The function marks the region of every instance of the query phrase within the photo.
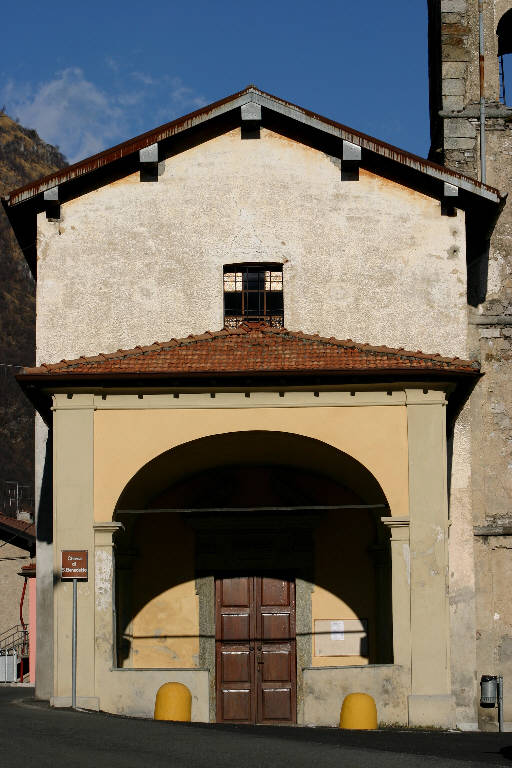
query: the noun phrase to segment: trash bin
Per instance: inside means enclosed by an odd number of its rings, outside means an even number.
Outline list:
[[[497,676],[483,675],[480,682],[481,690],[480,706],[484,708],[491,708],[496,707],[498,682]]]

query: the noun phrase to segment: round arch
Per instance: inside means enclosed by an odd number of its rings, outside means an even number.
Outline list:
[[[207,668],[215,687],[215,584],[219,574],[292,574],[296,587],[297,707],[301,707],[303,667],[392,661],[389,541],[379,517],[388,515],[386,495],[372,473],[355,458],[319,440],[291,433],[256,430],[213,435],[184,443],[161,454],[144,465],[125,486],[116,505],[115,517],[125,527],[116,536],[116,562],[118,658],[119,666]],[[369,630],[359,655],[336,658],[321,650],[319,639],[329,621],[359,621]],[[215,717],[215,688],[211,689],[210,716]]]
[[[507,92],[510,88],[510,54],[512,54],[512,9],[508,9],[501,17],[496,28],[496,32],[498,43],[499,83],[499,98],[502,103],[507,104],[507,98],[510,103],[510,98]]]
[[[337,482],[350,477],[350,488],[367,504],[387,504],[385,493],[374,475],[354,457],[320,440],[298,434],[264,430],[253,430],[210,435],[181,444],[162,453],[142,466],[125,486],[119,497],[116,507],[116,516],[128,509],[143,509],[155,507],[155,501],[171,486],[189,480],[207,470],[214,471],[224,467],[245,467],[257,465],[284,466],[316,473]]]

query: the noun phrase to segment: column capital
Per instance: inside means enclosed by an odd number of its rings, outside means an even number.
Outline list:
[[[381,521],[391,532],[392,540],[398,540],[409,541],[410,517],[381,517]]]
[[[115,532],[124,527],[122,523],[117,521],[111,521],[107,522],[99,522],[93,524],[95,547],[100,546],[112,547],[113,543],[112,538]]]

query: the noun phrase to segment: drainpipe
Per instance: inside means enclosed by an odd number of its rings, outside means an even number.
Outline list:
[[[484,53],[485,49],[483,7],[483,0],[478,0],[479,12],[479,59],[480,81],[480,153],[481,175],[481,182],[486,184],[486,145],[485,122],[485,84],[484,80],[485,66],[485,62]]]

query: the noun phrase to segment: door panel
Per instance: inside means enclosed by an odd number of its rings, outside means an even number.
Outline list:
[[[252,640],[255,626],[253,604],[254,585],[252,577],[216,579],[216,669],[217,691],[217,719],[221,722],[253,723],[255,715],[254,684],[254,644]]]
[[[230,690],[223,689],[221,696],[221,709],[223,718],[222,722],[232,722],[249,723],[253,722],[252,717],[252,695],[250,689],[238,690],[240,689]]]
[[[222,637],[224,641],[235,641],[250,640],[250,617],[249,613],[245,614],[238,614],[228,614],[222,615]]]
[[[265,613],[261,613],[261,636],[262,640],[276,640],[287,639],[291,637],[290,614]]]
[[[249,578],[230,578],[221,580],[222,600],[222,604],[225,606],[243,606],[248,607],[250,603],[250,599]]]
[[[274,649],[264,648],[262,651],[263,660],[262,675],[262,682],[274,682],[285,681],[291,679],[292,671],[292,665],[293,659],[289,649],[285,648]]]
[[[221,671],[223,682],[230,682],[251,683],[251,660],[252,656],[250,652],[245,650],[240,650],[232,649],[228,651],[221,651]]]
[[[241,577],[223,577],[216,580],[216,644],[217,720],[221,722],[274,723],[295,723],[296,715],[295,587],[294,581],[288,578],[259,576]]]
[[[262,690],[261,705],[262,709],[261,718],[259,722],[267,724],[278,722],[294,722],[292,715],[292,709],[291,692],[290,688],[267,688]]]
[[[260,580],[261,587],[260,588],[260,601],[262,605],[271,606],[287,606],[290,602],[290,583],[286,580],[269,577],[265,577]]]
[[[256,586],[256,632],[261,641],[257,646],[256,658],[258,670],[257,703],[257,719],[261,724],[295,722],[296,714],[296,661],[295,638],[295,584],[293,580],[274,577],[260,577]]]

